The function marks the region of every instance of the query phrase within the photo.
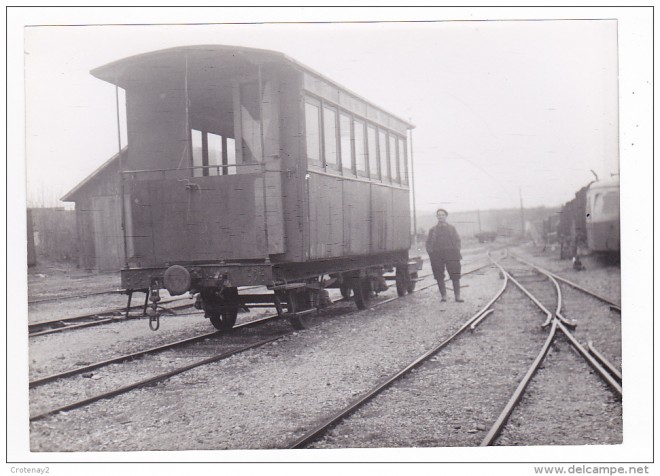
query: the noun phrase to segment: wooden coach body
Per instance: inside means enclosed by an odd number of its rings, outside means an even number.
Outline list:
[[[149,288],[149,281],[172,265],[199,266],[193,272],[201,273],[201,279],[227,272],[232,285],[268,284],[373,265],[406,261],[410,242],[410,217],[407,157],[407,131],[412,126],[278,52],[215,45],[174,48],[127,58],[93,70],[91,74],[126,90],[128,151],[123,162],[124,226],[127,266],[122,272],[122,284],[128,289]]]

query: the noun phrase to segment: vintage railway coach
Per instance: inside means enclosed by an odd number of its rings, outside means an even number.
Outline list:
[[[397,291],[412,291],[418,265],[409,260],[410,222],[407,132],[412,126],[279,52],[213,45],[175,48],[130,57],[93,70],[92,74],[125,90],[128,146],[122,169],[124,243],[127,263],[122,272],[122,285],[129,291],[148,291],[155,318],[159,289],[166,288],[173,296],[190,292],[197,294],[198,304],[219,330],[233,327],[239,306],[274,305],[281,314],[285,307],[295,326],[303,325],[301,315],[318,305],[324,287],[340,287],[345,295],[353,289],[358,307],[364,308],[371,293],[383,286],[383,269],[396,269]],[[267,285],[271,294],[240,294],[239,286]]]

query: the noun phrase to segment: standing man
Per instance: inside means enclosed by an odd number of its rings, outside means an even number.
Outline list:
[[[460,238],[455,228],[446,222],[448,213],[445,209],[438,209],[436,213],[438,224],[430,229],[426,244],[426,249],[429,255],[434,276],[437,282],[442,297],[440,301],[446,301],[446,289],[444,279],[446,269],[453,284],[455,299],[456,302],[464,302],[460,295],[461,261],[462,257],[460,252],[461,244]]]

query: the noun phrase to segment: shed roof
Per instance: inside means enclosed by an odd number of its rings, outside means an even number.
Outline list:
[[[120,153],[116,153],[84,179],[60,199],[62,202],[75,202],[79,196],[95,178],[119,160]],[[127,150],[127,146],[121,149],[121,155],[125,157]]]

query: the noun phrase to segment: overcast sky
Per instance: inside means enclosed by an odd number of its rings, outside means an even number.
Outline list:
[[[556,206],[572,198],[575,191],[593,179],[592,169],[601,179],[619,171],[617,49],[617,20],[515,21],[289,25],[89,26],[29,26],[25,31],[27,196],[30,203],[62,196],[117,151],[114,87],[89,75],[91,69],[127,56],[175,46],[216,43],[278,50],[331,78],[369,100],[418,126],[413,132],[417,209],[430,210],[440,205],[455,210],[484,209],[519,206],[521,195],[526,206]]]
[[[90,69],[127,56],[174,46],[211,43],[240,45],[280,51],[330,77],[364,97],[415,124],[414,149],[418,209],[434,209],[439,203],[453,210],[519,206],[519,189],[526,205],[558,205],[570,199],[576,190],[592,179],[591,168],[602,178],[617,171],[620,154],[622,189],[622,301],[636,325],[623,326],[627,397],[625,401],[624,444],[614,446],[499,448],[495,454],[454,447],[432,461],[555,461],[649,461],[652,454],[652,382],[648,364],[653,358],[653,329],[652,128],[652,16],[649,9],[597,8],[384,9],[191,9],[96,9],[38,7],[28,10],[7,9],[8,97],[7,209],[9,244],[7,262],[8,335],[18,336],[7,341],[9,353],[16,362],[27,362],[27,339],[24,335],[27,318],[26,255],[24,191],[31,200],[62,196],[117,151],[114,88],[88,74]],[[79,24],[357,20],[544,19],[610,18],[606,21],[443,22],[439,23],[274,25],[24,27],[28,25],[75,25]],[[9,452],[15,461],[94,461],[95,454],[30,454],[25,397],[22,392],[9,392]],[[221,460],[217,453],[189,452],[185,455],[157,455],[162,461]],[[23,365],[8,366],[10,388],[26,388],[28,378]],[[141,461],[142,454],[129,452],[113,459]],[[525,466],[508,466],[503,472],[532,471]],[[242,458],[259,460],[253,451]],[[617,61],[620,74],[617,93]],[[272,452],[262,458],[276,458]]]

